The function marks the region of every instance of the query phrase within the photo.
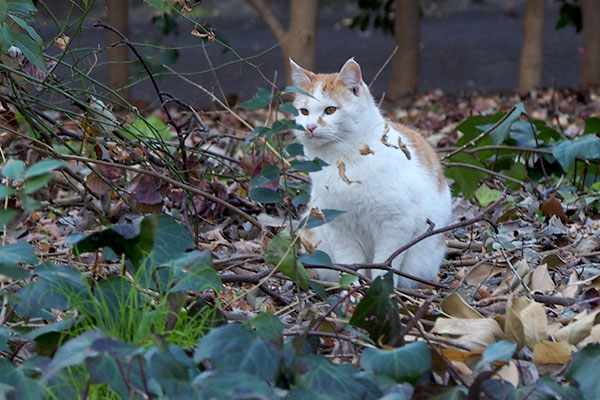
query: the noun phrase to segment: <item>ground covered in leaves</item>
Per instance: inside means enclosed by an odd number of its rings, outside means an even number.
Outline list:
[[[599,398],[594,373],[600,365],[600,223],[597,215],[600,196],[596,164],[600,154],[600,105],[598,93],[550,89],[523,98],[512,94],[448,96],[435,91],[398,104],[384,104],[390,118],[421,129],[440,153],[455,195],[453,228],[444,232],[448,249],[439,281],[418,290],[393,289],[390,275],[372,282],[356,277],[357,267],[334,265],[301,237],[302,227],[326,222],[335,216],[314,210],[303,224],[309,182],[306,173],[320,167],[317,161],[305,160],[287,132],[295,126],[287,118],[296,111],[277,94],[264,91],[238,107],[203,113],[178,103],[177,107],[115,112],[94,97],[76,111],[62,112],[37,107],[27,111],[7,93],[2,100],[3,245],[0,251],[3,302],[0,312],[0,392],[7,398],[270,398],[433,398]],[[311,279],[310,269],[319,266],[344,271],[339,284]]]

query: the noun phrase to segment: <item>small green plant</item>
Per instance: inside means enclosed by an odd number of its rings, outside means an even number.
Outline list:
[[[46,186],[52,177],[50,172],[61,167],[65,164],[59,160],[49,159],[40,161],[26,168],[24,161],[11,159],[4,166],[1,171],[2,175],[7,179],[6,183],[0,186],[0,200],[4,200],[4,207],[0,212],[0,226],[5,225],[16,215],[16,209],[21,208],[27,212],[32,211],[39,207],[40,202],[29,196],[45,186]],[[9,198],[14,196],[17,201],[14,208],[8,208]]]

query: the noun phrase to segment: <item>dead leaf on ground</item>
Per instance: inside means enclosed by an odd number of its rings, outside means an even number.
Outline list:
[[[452,317],[457,318],[465,319],[469,319],[484,318],[481,314],[465,302],[463,298],[457,293],[453,292],[448,296],[443,299],[440,305],[443,312]]]
[[[549,364],[565,364],[571,360],[571,353],[572,347],[567,342],[563,341],[555,342],[545,340],[535,345],[533,352],[533,362],[538,365]]]
[[[466,319],[444,318],[438,317],[435,322],[432,333],[445,334],[459,336],[450,340],[470,350],[477,350],[485,348],[486,346],[504,338],[504,334],[500,326],[497,321],[488,318]]]
[[[337,162],[337,166],[339,173],[340,178],[347,184],[349,185],[353,183],[357,183],[359,184],[363,183],[359,180],[350,180],[346,175],[345,167],[345,163],[340,160]]]

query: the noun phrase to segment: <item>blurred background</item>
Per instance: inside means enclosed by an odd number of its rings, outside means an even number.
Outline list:
[[[286,84],[286,58],[291,57],[306,68],[321,72],[336,72],[348,58],[353,57],[361,64],[365,81],[369,84],[380,71],[372,87],[373,95],[395,101],[411,94],[438,90],[446,94],[485,93],[508,91],[525,94],[537,88],[584,88],[600,82],[600,29],[598,24],[588,22],[600,20],[598,3],[592,0],[360,0],[356,1],[280,0],[223,0],[181,1],[183,15],[173,15],[170,8],[161,6],[162,1],[110,0],[97,2],[81,23],[64,24],[61,32],[54,20],[79,22],[81,10],[65,0],[46,0],[40,10],[39,33],[46,38],[63,34],[77,38],[76,56],[98,81],[107,82],[127,99],[149,104],[156,97],[147,76],[138,73],[141,67],[124,45],[106,52],[101,48],[117,42],[117,37],[91,25],[98,18],[116,27],[134,42],[145,56],[164,89],[197,106],[206,107],[212,105],[210,97],[198,91],[163,67],[167,65],[232,103],[252,97],[258,85],[269,88],[272,81],[281,87]]]

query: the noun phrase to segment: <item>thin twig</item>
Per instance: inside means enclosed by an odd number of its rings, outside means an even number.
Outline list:
[[[370,89],[375,81],[393,58],[399,48],[400,47],[396,46],[392,52],[389,57],[388,57],[384,63],[377,72],[369,84],[368,87]]]

